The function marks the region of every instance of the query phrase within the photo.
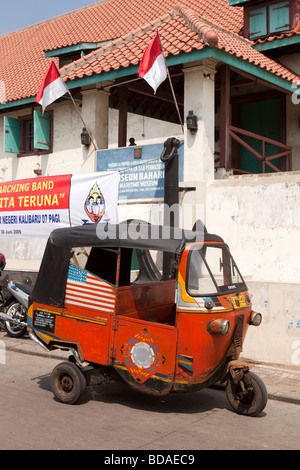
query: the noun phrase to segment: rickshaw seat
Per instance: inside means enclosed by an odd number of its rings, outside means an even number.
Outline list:
[[[159,281],[151,283],[139,284],[135,284],[118,288],[117,297],[117,302],[116,315],[122,315],[143,320],[174,325],[175,319],[175,309],[176,311],[175,298],[176,280]]]

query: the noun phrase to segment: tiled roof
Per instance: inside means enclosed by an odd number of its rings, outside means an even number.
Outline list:
[[[243,10],[229,7],[226,0],[215,0],[211,2],[204,0],[180,0],[180,6],[174,6],[174,0],[103,0],[84,8],[0,37],[1,60],[0,65],[0,81],[5,83],[7,102],[35,96],[50,62],[50,58],[45,58],[44,52],[85,42],[100,43],[109,40],[113,41],[78,61],[61,71],[70,80],[76,78],[138,64],[145,49],[152,38],[154,30],[158,25],[166,56],[202,49],[209,44],[275,73],[289,80],[294,80],[295,76],[279,65],[252,48],[250,43],[242,38],[238,34],[243,24]]]
[[[155,31],[159,31],[164,52],[166,57],[194,50],[200,50],[208,45],[224,51],[290,81],[297,80],[297,76],[275,61],[270,59],[253,48],[252,43],[233,32],[228,31],[201,18],[189,8],[184,6],[157,20],[150,25],[145,25],[144,30],[138,31],[128,37],[122,37],[63,68],[61,73],[69,80],[118,69],[132,65],[137,65],[140,61],[144,51],[154,37]]]

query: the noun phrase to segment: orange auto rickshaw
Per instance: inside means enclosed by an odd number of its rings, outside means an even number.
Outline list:
[[[245,283],[231,255],[228,247],[219,236],[204,232],[131,222],[115,225],[93,225],[55,230],[49,237],[35,286],[31,293],[28,314],[28,328],[30,337],[48,351],[59,349],[70,350],[70,359],[56,366],[51,375],[51,387],[56,398],[63,403],[71,404],[76,402],[87,385],[106,383],[120,379],[141,392],[160,396],[173,392],[197,391],[218,383],[226,383],[226,394],[233,410],[243,415],[256,416],[264,409],[267,401],[267,393],[264,383],[239,358],[249,325],[259,326],[261,315],[252,311],[251,300]]]

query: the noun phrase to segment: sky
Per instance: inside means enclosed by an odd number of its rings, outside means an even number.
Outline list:
[[[54,17],[85,6],[95,3],[98,0],[7,0],[9,1],[0,0],[0,35],[2,35]]]

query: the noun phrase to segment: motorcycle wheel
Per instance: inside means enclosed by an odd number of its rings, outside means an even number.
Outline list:
[[[5,329],[7,333],[10,337],[19,338],[24,336],[27,331],[27,327],[21,326],[20,326],[16,323],[15,323],[7,321],[5,323]],[[24,313],[25,308],[18,302],[12,302],[9,306],[7,310],[7,315],[13,318],[19,319],[23,321],[26,321],[26,316]]]
[[[61,402],[65,404],[74,404],[78,400],[80,395],[85,390],[86,384],[86,380],[84,375],[79,368],[74,363],[68,362],[64,362],[57,365],[53,370],[51,376],[51,384],[52,390],[56,398]]]
[[[228,380],[226,387],[226,394],[229,402],[231,406],[236,413],[253,417],[258,415],[262,412],[266,405],[267,401],[267,390],[262,380],[252,372],[247,372],[250,376],[252,384],[253,390],[248,392],[248,394],[241,399],[237,399],[237,394],[242,391],[240,384],[235,384],[233,380]]]

